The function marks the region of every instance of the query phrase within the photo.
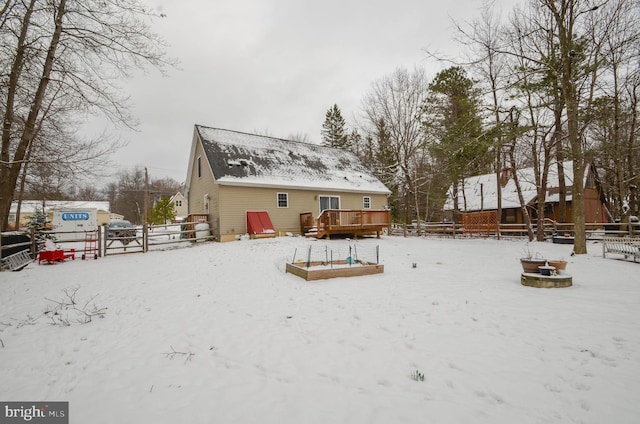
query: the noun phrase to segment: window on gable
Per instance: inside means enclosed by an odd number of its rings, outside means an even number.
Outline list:
[[[368,196],[364,196],[363,199],[363,209],[370,209],[371,207],[371,198]]]
[[[175,206],[177,207],[181,207],[182,205],[182,201],[180,200],[176,200],[175,202]]]
[[[288,208],[288,193],[277,193],[277,207],[280,208]]]
[[[197,174],[198,178],[202,177],[201,157],[202,156],[198,156],[197,161]]]

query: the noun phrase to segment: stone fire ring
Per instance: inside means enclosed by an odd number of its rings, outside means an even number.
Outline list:
[[[521,284],[525,286],[541,288],[563,288],[572,286],[572,276],[565,274],[547,276],[537,273],[525,273],[527,272],[521,274]]]

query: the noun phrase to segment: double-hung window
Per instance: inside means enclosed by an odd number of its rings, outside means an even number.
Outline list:
[[[278,194],[277,192],[277,207],[280,208],[287,208],[289,207],[288,203],[288,193],[279,192]]]
[[[371,197],[367,196],[364,196],[363,199],[363,209],[370,209],[371,207]]]

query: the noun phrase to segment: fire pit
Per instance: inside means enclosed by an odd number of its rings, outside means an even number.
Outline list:
[[[521,274],[521,284],[525,286],[540,288],[563,288],[572,286],[572,276],[567,274],[555,275],[543,275],[539,273],[525,273],[527,272]]]

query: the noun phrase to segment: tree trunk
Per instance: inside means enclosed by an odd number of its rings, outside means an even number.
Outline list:
[[[16,50],[16,55],[13,61],[8,80],[6,104],[5,103],[2,134],[2,146],[0,156],[0,160],[2,164],[0,168],[0,179],[3,183],[0,186],[0,217],[2,217],[0,224],[0,231],[6,231],[8,228],[8,218],[23,157],[27,146],[23,146],[22,151],[20,156],[20,144],[12,160],[10,148],[12,131],[14,122],[15,98],[16,94],[19,88],[19,82],[24,64],[24,59],[27,47],[25,42],[31,22],[31,17],[36,0],[32,0],[26,9],[21,25],[21,30],[18,40]]]
[[[530,216],[527,210],[526,206],[517,174],[515,158],[514,159],[515,141],[511,146],[510,152],[509,153],[512,176],[516,189],[521,207],[521,211],[523,218],[524,224],[527,230],[529,241],[534,241],[534,236],[531,224]]]
[[[562,64],[561,71],[561,85],[566,107],[566,115],[569,142],[572,154],[573,166],[572,211],[572,219],[574,226],[574,252],[578,254],[587,254],[586,242],[584,198],[584,157],[581,138],[579,133],[578,114],[578,103],[575,80],[573,59],[575,55],[573,39],[574,22],[579,12],[575,10],[576,4],[571,0],[561,0],[557,6],[554,0],[546,0],[545,3],[553,15],[558,28],[558,37]]]
[[[538,192],[537,213],[538,213],[537,222],[536,237],[537,241],[544,241],[545,239],[544,229],[545,221],[546,195],[548,183],[549,163],[549,158],[548,149],[545,148],[545,154],[542,172],[540,182],[540,186],[537,191]]]
[[[57,8],[55,18],[55,27],[47,53],[41,77],[35,94],[34,99],[14,154],[13,160],[7,161],[8,165],[2,168],[2,177],[3,183],[0,193],[0,216],[5,217],[2,223],[2,230],[8,228],[8,218],[18,178],[20,174],[28,148],[35,136],[37,131],[36,127],[53,66],[62,31],[62,20],[66,10],[66,0],[61,0]],[[7,140],[7,155],[9,157],[8,146],[13,118],[9,121],[5,120],[3,128],[2,152],[4,161],[5,136]],[[16,74],[15,84],[17,84],[22,63],[14,64]],[[7,116],[12,115],[11,111],[7,112]],[[9,87],[15,91],[16,87]]]
[[[582,142],[578,133],[578,118],[577,103],[575,99],[575,89],[571,80],[564,83],[568,84],[567,111],[568,132],[573,158],[573,177],[572,200],[572,218],[574,226],[574,252],[577,254],[587,254],[586,241],[585,212],[584,205],[584,164]]]

